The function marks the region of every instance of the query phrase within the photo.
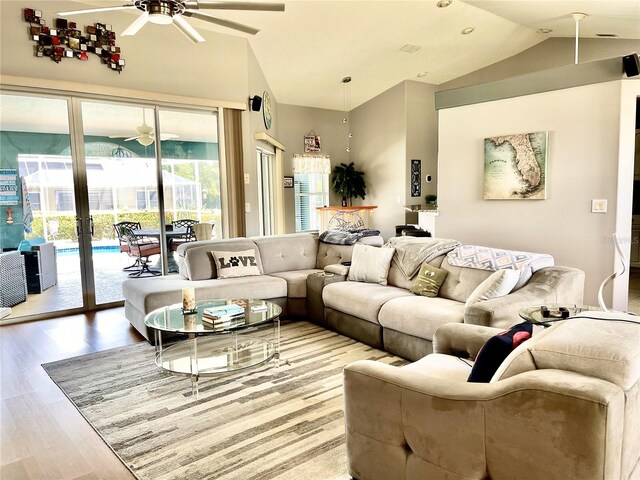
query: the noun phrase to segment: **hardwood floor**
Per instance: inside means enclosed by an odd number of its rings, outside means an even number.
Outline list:
[[[134,479],[132,475],[51,380],[42,368],[40,364],[142,341],[142,337],[131,327],[125,317],[123,307],[84,314],[0,327],[0,478],[4,480],[29,479]]]

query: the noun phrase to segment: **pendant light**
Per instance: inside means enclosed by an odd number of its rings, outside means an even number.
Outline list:
[[[344,86],[343,95],[343,100],[345,115],[342,120],[342,124],[347,124],[348,128],[347,146],[346,151],[348,155],[351,151],[350,144],[350,140],[354,135],[351,133],[348,119],[350,114],[350,83],[352,79],[349,75],[341,79]]]

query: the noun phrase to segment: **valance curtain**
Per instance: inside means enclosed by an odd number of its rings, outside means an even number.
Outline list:
[[[300,174],[331,174],[330,155],[318,155],[298,154],[294,154],[293,159],[293,172]]]

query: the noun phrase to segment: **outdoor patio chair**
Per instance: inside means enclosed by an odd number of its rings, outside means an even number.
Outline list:
[[[119,242],[120,252],[129,253],[129,246],[127,238],[126,232],[130,230],[141,229],[141,225],[140,222],[123,221],[112,225]],[[135,261],[132,265],[123,268],[123,272],[124,271],[138,270],[140,267],[139,260],[137,257]]]
[[[185,234],[181,236],[173,238],[169,241],[171,251],[176,251],[179,246],[185,243],[189,242],[196,241],[196,237],[193,229],[194,225],[200,223],[196,220],[188,219],[180,219],[172,222],[173,228],[186,228],[187,230]]]
[[[132,257],[136,258],[134,265],[138,265],[138,269],[128,275],[129,277],[136,278],[144,275],[149,276],[154,276],[161,275],[162,272],[150,270],[148,265],[150,256],[161,254],[160,244],[154,239],[145,236],[137,235],[133,232],[134,228],[122,227],[121,232],[127,242],[128,250],[128,254]]]

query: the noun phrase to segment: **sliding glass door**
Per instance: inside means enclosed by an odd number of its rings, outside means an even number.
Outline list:
[[[26,279],[19,275],[3,276],[3,288],[24,292],[23,296],[4,299],[2,306],[13,308],[9,318],[77,309],[83,307],[84,303],[75,206],[78,193],[73,180],[74,169],[69,121],[70,102],[66,99],[7,94],[0,95],[0,143],[1,147],[0,176],[0,245],[2,252],[19,251],[25,266]]]
[[[27,267],[27,281],[31,282],[25,299],[13,304],[10,317],[37,316],[63,311],[77,312],[117,304],[123,300],[122,282],[129,277],[168,274],[178,270],[173,255],[178,243],[195,239],[193,235],[176,235],[171,226],[183,219],[212,225],[212,236],[221,237],[220,163],[218,153],[218,124],[216,111],[180,110],[153,106],[65,97],[39,96],[10,92],[0,94],[0,134],[2,159],[0,177],[0,247],[3,251],[22,250]],[[119,235],[118,224],[132,221],[136,242],[147,241],[157,246],[148,257],[138,255],[128,239]],[[47,281],[37,289],[34,283],[45,277]]]

